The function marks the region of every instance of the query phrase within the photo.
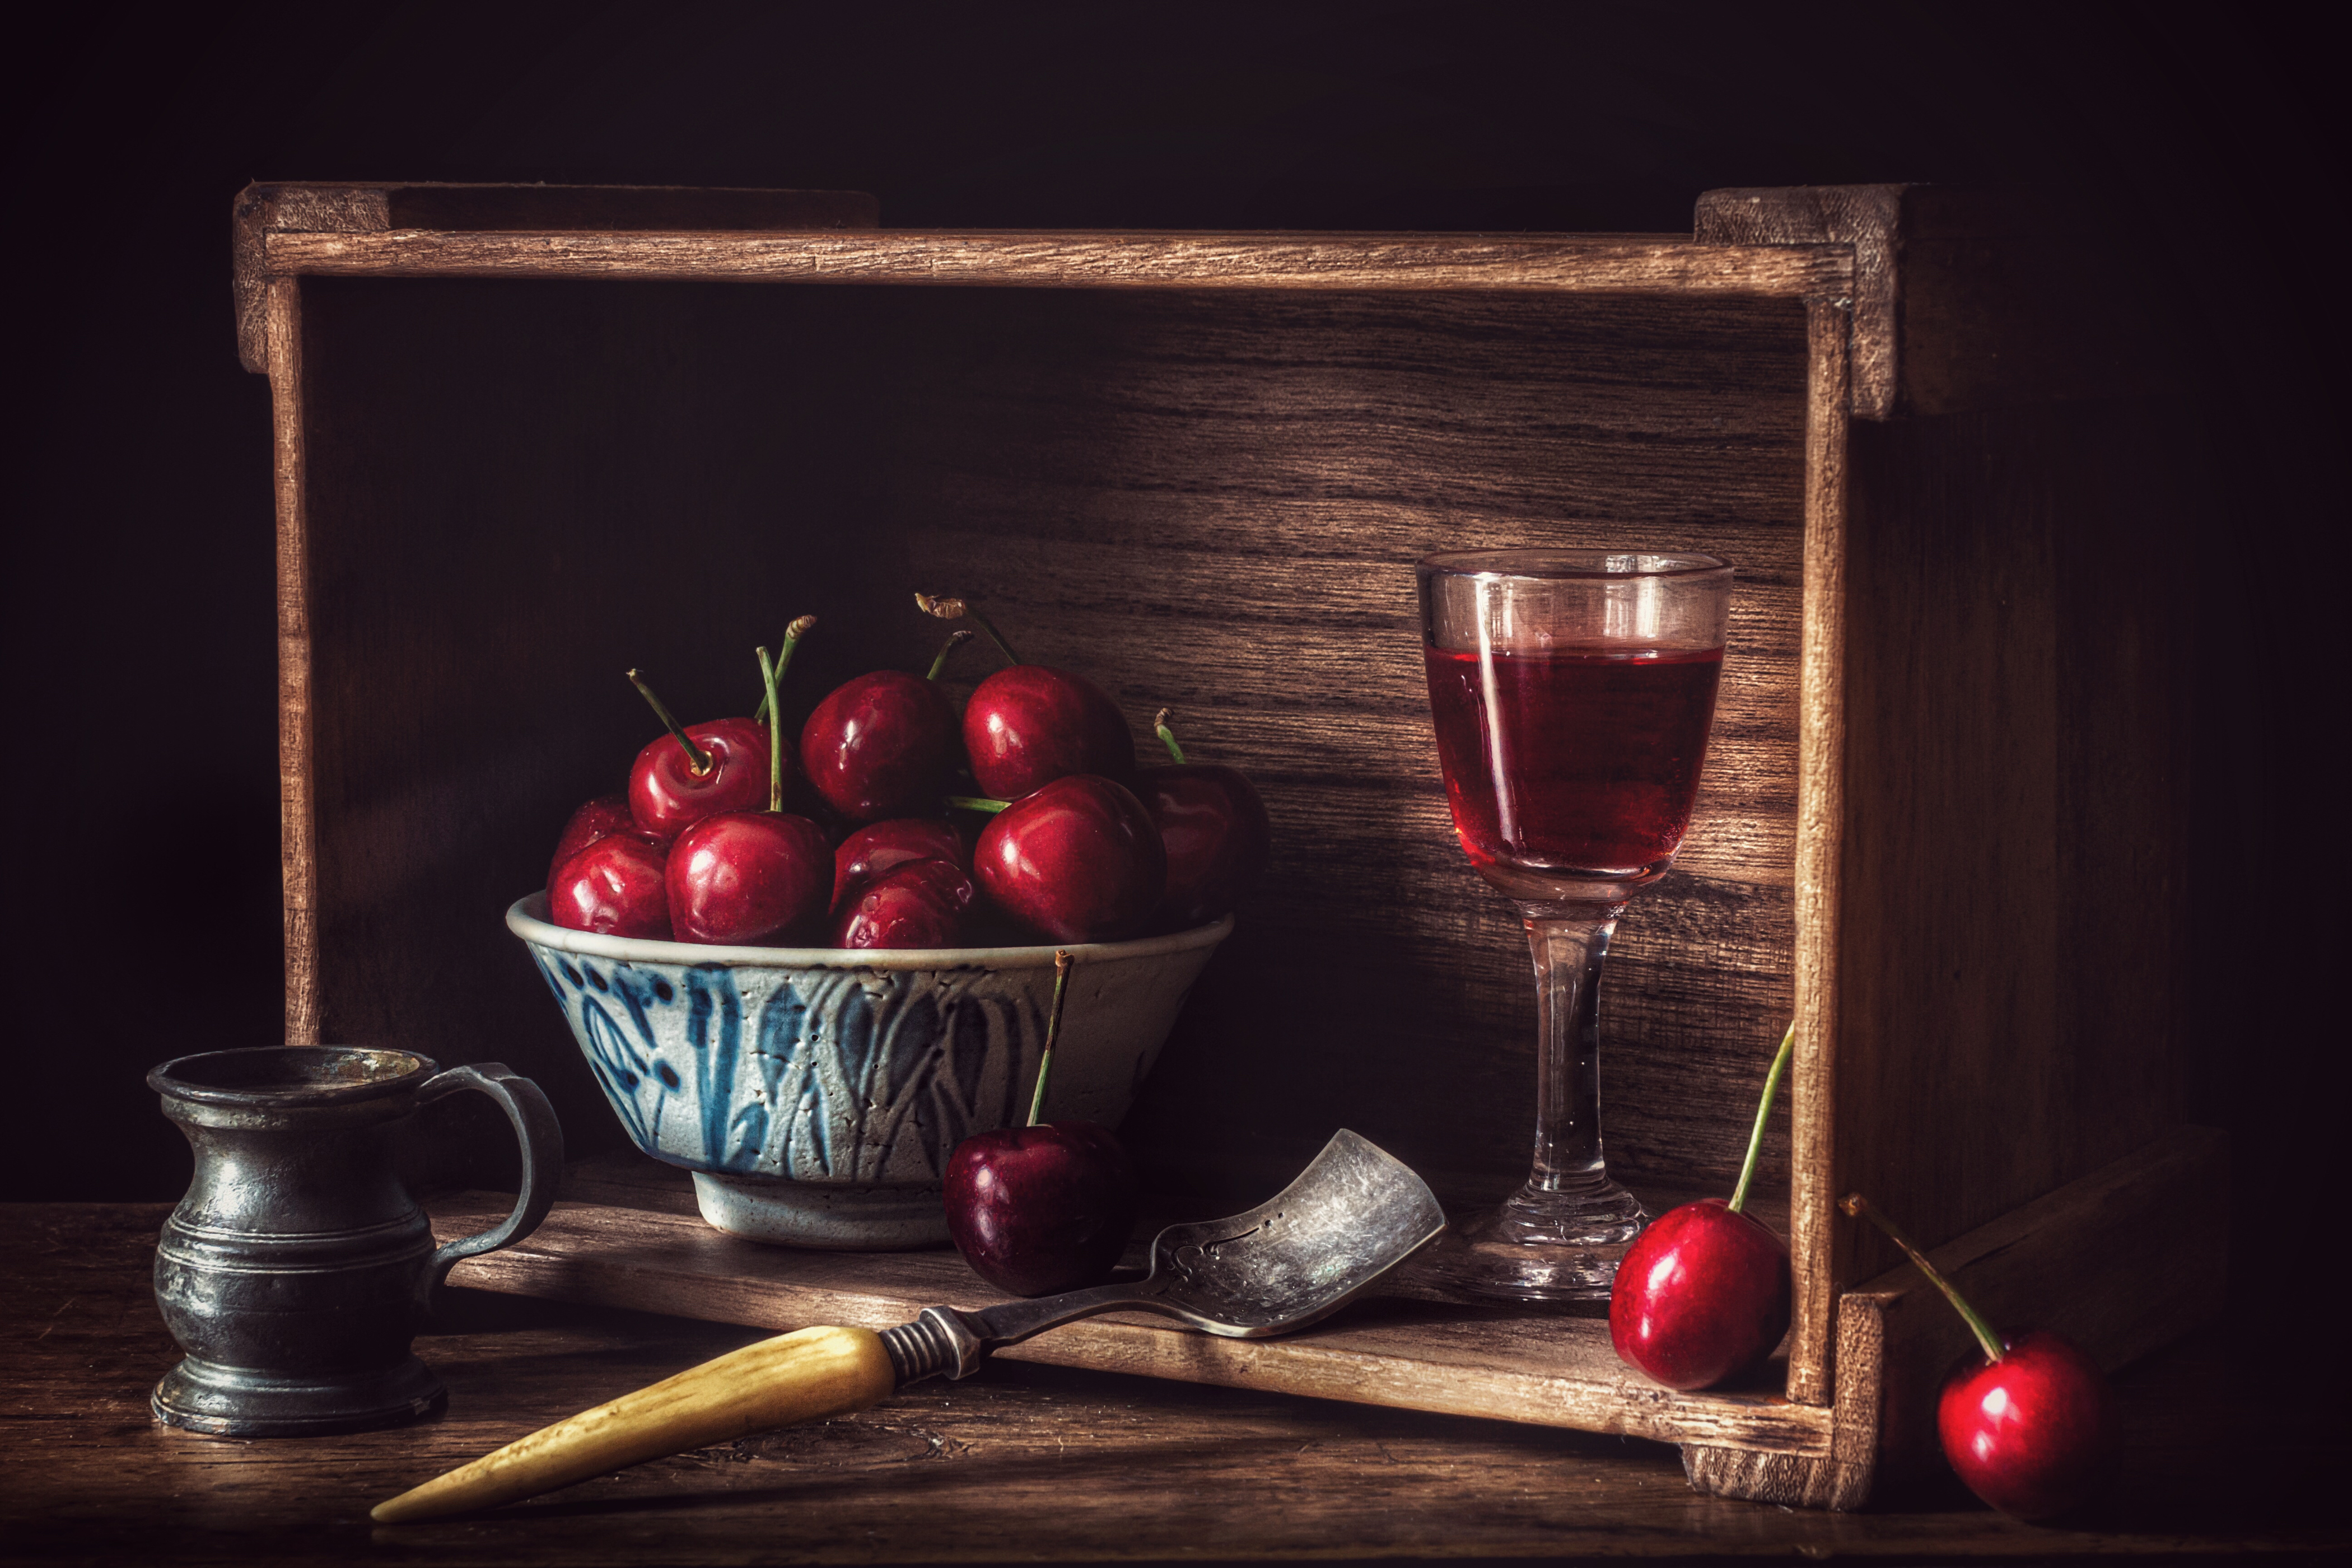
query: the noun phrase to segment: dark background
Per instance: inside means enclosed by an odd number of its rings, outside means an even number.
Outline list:
[[[2326,961],[2341,924],[2324,738],[2338,711],[2322,658],[2338,619],[2345,219],[2326,48],[2275,8],[2210,7],[2194,19],[2139,7],[1455,5],[1057,7],[704,5],[240,5],[56,17],[14,36],[8,133],[12,342],[5,671],[16,742],[8,763],[9,1199],[172,1198],[189,1161],[140,1080],[162,1058],[279,1037],[272,532],[267,384],[236,366],[228,285],[230,198],[248,179],[527,181],[847,188],[875,192],[889,226],[1676,230],[1709,187],[1889,181],[2054,184],[2119,219],[2157,270],[2226,481],[2222,504],[2192,538],[2151,538],[2195,589],[2198,833],[2189,877],[2201,915],[2197,1026],[2210,1047],[2209,1117],[2236,1132],[2241,1296],[2275,1294],[2277,1249],[2302,1247],[2338,1163],[2342,1038]]]

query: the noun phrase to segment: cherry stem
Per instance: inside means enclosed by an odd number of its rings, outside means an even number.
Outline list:
[[[781,814],[782,803],[782,754],[780,715],[777,700],[777,668],[767,648],[763,646],[755,649],[761,668],[765,695],[762,704],[768,722],[771,751],[769,803],[768,811]]]
[[[1068,976],[1074,964],[1074,955],[1066,950],[1058,950],[1055,954],[1055,979],[1047,1024],[1045,1038],[1026,1125],[1034,1127],[1040,1123],[1046,1093],[1047,1082],[1062,1018]]]
[[[915,595],[919,609],[940,619],[952,620],[969,617],[997,647],[1010,664],[1018,666],[1023,662],[1011,647],[1001,633],[986,616],[961,598],[937,596],[919,593]]]
[[[1757,1167],[1771,1110],[1783,1075],[1792,1057],[1795,1023],[1793,1018],[1771,1062],[1740,1174],[1728,1205],[1731,1212],[1738,1213],[1743,1210]]]
[[[1156,733],[1176,764],[1184,765],[1187,759],[1169,723],[1171,709],[1163,706],[1155,715],[1153,722]]]
[[[951,807],[994,815],[1007,809],[1012,802],[984,797],[956,795],[950,795],[945,802]]]
[[[785,629],[777,658],[775,674],[777,683],[781,683],[791,663],[798,643],[817,623],[817,618],[812,615],[804,615],[794,619]],[[751,719],[755,724],[767,722],[775,701],[774,687],[771,686]]]
[[[626,671],[627,678],[647,702],[687,753],[691,773],[698,778],[705,776],[712,770],[712,759],[688,738],[684,730],[635,668]]]
[[[1974,1333],[1989,1362],[2001,1361],[2008,1348],[1999,1335],[1890,1219],[1858,1192],[1843,1198],[1839,1206],[1846,1215],[1865,1218],[1887,1236],[1955,1308]]]
[[[932,681],[938,680],[950,658],[957,647],[975,636],[970,629],[958,629],[952,633],[947,642],[942,646],[929,670],[926,679]]]

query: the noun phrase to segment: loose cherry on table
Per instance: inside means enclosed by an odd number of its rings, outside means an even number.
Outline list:
[[[1055,942],[1078,942],[1118,940],[1137,933],[1158,904],[1166,882],[1167,854],[1150,814],[1129,789],[1108,778],[1078,773],[1060,778],[1010,804],[960,796],[952,804],[996,813],[981,834],[973,853],[973,879],[991,902],[1019,923]]]
[[[2008,1340],[2000,1335],[1890,1220],[1858,1193],[1841,1200],[1843,1212],[1868,1219],[1892,1239],[1961,1315],[1977,1341],[1984,1359],[1964,1363],[1947,1378],[1937,1403],[1937,1428],[1943,1452],[1959,1479],[1986,1504],[2022,1521],[2034,1522],[2060,1517],[2090,1500],[2108,1478],[2117,1448],[2113,1403],[2103,1372],[2081,1348],[2057,1333],[2034,1330]]]
[[[899,865],[920,859],[943,859],[969,871],[970,854],[964,840],[951,823],[937,818],[893,818],[867,825],[849,834],[835,849],[833,905],[836,911],[852,890]]]
[[[1013,1294],[1035,1297],[1099,1282],[1114,1268],[1134,1226],[1137,1185],[1131,1163],[1113,1133],[1097,1124],[1083,1121],[1040,1122],[1074,955],[1063,951],[1055,954],[1056,980],[1027,1125],[978,1134],[957,1145],[944,1176],[944,1201],[951,1238],[969,1265],[982,1278]]]
[[[1612,1287],[1609,1319],[1612,1342],[1620,1358],[1671,1388],[1690,1390],[1710,1387],[1753,1370],[1775,1350],[1790,1321],[1791,1278],[1788,1249],[1777,1235],[1744,1210],[1770,1110],[1793,1048],[1793,1022],[1770,1066],[1743,1168],[1730,1201],[1708,1198],[1676,1207],[1650,1223],[1621,1258]]]
[[[639,828],[667,841],[704,817],[721,811],[756,810],[767,800],[772,743],[767,730],[747,719],[725,719],[682,728],[634,668],[627,676],[670,731],[643,748],[632,766],[628,795],[632,814]]]
[[[1249,780],[1236,769],[1216,764],[1189,763],[1169,723],[1169,710],[1160,709],[1153,727],[1176,764],[1141,770],[1134,791],[1158,826],[1167,856],[1166,888],[1150,923],[1154,929],[1183,930],[1218,917],[1234,908],[1259,880],[1270,857],[1271,827],[1263,799]]]
[[[577,808],[567,821],[550,862],[548,884],[551,889],[562,866],[573,855],[595,841],[617,833],[638,831],[626,795],[613,795],[593,798]]]
[[[779,736],[771,736],[766,811],[725,811],[704,817],[687,829],[671,847],[666,868],[666,888],[674,933],[683,941],[709,943],[743,943],[803,940],[814,937],[829,904],[833,869],[831,843],[817,823],[782,811],[784,752]],[[772,731],[779,723],[774,689],[779,672],[764,647],[757,651],[769,696],[766,707]],[[814,620],[803,616],[787,631],[784,659]]]
[[[857,885],[835,914],[831,945],[845,949],[947,948],[961,944],[964,915],[978,896],[970,877],[961,867],[945,858],[909,859]]]
[[[975,782],[984,795],[1013,800],[1061,777],[1086,773],[1128,782],[1136,773],[1134,737],[1115,702],[1090,680],[1068,671],[1022,663],[992,623],[962,600],[918,595],[918,604],[929,613],[946,618],[971,617],[1011,664],[981,681],[966,705],[961,723],[962,739]]]
[[[665,885],[668,847],[654,837],[632,829],[607,835],[574,853],[552,872],[548,889],[551,922],[562,928],[617,936],[667,940],[674,934]]]

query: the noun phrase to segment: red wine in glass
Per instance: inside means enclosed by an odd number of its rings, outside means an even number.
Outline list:
[[[1474,862],[1637,875],[1673,856],[1687,828],[1698,785],[1721,671],[1722,649],[1659,649],[1602,645],[1482,657],[1475,650],[1425,649],[1433,717],[1453,816],[1463,847]]]
[[[1425,667],[1440,759],[1456,833],[1476,872],[1519,908],[1535,964],[1538,1029],[1535,1154],[1528,1182],[1497,1210],[1461,1226],[1434,1266],[1455,1285],[1479,1294],[1537,1301],[1605,1299],[1620,1256],[1647,1219],[1637,1199],[1607,1175],[1599,1131],[1597,991],[1602,959],[1628,898],[1667,871],[1691,821],[1723,666],[1732,567],[1713,557],[1662,552],[1523,550],[1445,553],[1419,563]]]

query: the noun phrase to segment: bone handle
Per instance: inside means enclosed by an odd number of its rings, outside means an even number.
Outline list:
[[[761,1342],[562,1420],[376,1506],[370,1516],[380,1524],[410,1521],[495,1507],[640,1461],[735,1438],[754,1431],[862,1410],[894,1392],[898,1379],[879,1335],[865,1330],[817,1326]]]

